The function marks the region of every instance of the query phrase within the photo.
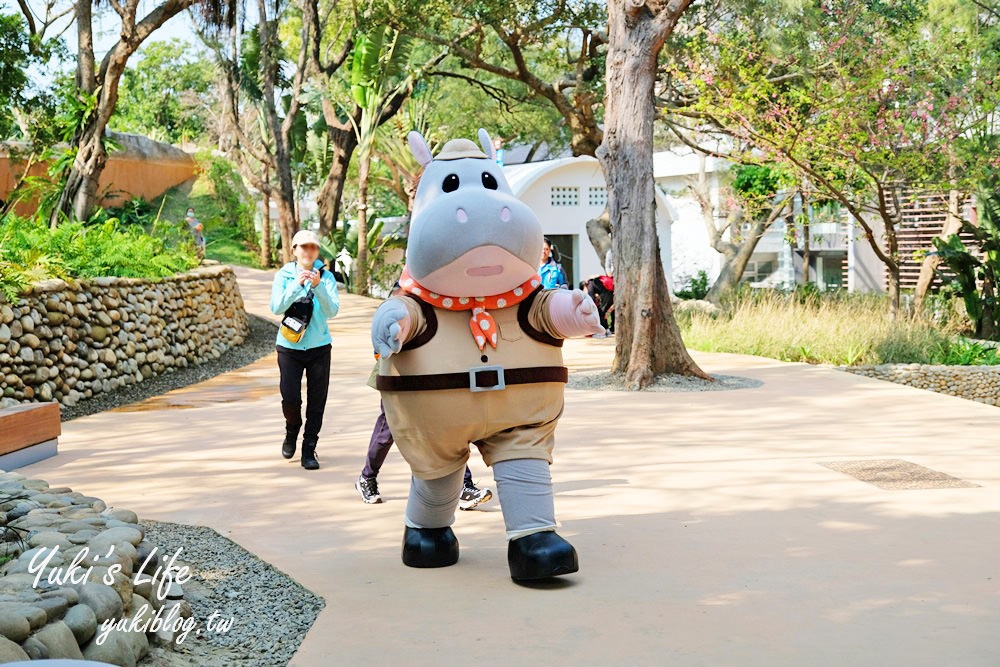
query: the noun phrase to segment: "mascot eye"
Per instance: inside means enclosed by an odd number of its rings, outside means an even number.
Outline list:
[[[449,174],[444,180],[442,186],[442,190],[447,193],[453,192],[458,189],[460,182],[459,177],[455,174]]]
[[[482,172],[482,182],[484,187],[491,190],[498,190],[498,182],[492,174],[488,172]]]

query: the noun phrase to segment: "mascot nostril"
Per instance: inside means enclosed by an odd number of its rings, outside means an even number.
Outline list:
[[[493,468],[506,529],[510,576],[516,581],[544,579],[578,571],[577,551],[557,533],[550,472],[557,422],[562,413],[564,385],[569,377],[560,353],[564,338],[602,332],[593,302],[579,290],[544,290],[536,270],[542,246],[542,229],[531,209],[514,197],[495,158],[493,143],[485,130],[479,130],[479,146],[465,138],[448,141],[434,158],[421,134],[411,131],[407,141],[424,171],[414,199],[405,267],[400,278],[400,292],[381,305],[372,319],[372,342],[379,361],[376,386],[380,390],[389,427],[412,472],[412,486],[405,512],[402,560],[411,567],[444,567],[458,562],[459,548],[452,526],[471,442],[476,444],[486,464]],[[456,235],[453,222],[491,223],[495,212],[505,224],[471,224]],[[480,179],[484,188],[467,187]]]

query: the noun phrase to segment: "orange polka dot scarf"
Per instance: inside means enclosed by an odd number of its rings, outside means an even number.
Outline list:
[[[541,283],[541,278],[537,274],[517,287],[503,294],[481,297],[456,297],[437,294],[420,285],[410,274],[405,266],[399,283],[402,290],[435,307],[454,311],[471,310],[470,330],[479,350],[483,351],[487,343],[496,349],[498,341],[498,329],[495,321],[487,310],[509,307],[517,304],[526,299]]]

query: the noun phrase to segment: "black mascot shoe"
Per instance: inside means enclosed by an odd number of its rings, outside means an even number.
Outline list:
[[[579,568],[577,554],[573,546],[553,531],[543,531],[510,541],[508,545],[508,561],[511,577],[515,581],[538,580],[577,572]]]
[[[445,567],[455,564],[459,558],[459,546],[456,536],[450,527],[436,528],[414,528],[407,526],[404,533],[402,556],[403,563],[408,566],[418,568],[428,568]]]

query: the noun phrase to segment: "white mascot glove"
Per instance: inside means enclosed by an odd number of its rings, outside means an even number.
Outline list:
[[[382,358],[388,358],[394,353],[399,353],[410,327],[410,318],[406,308],[402,303],[394,299],[389,299],[379,307],[373,317],[371,333],[372,343],[375,354]]]
[[[596,305],[588,295],[580,290],[555,290],[548,302],[549,314],[553,325],[562,336],[568,338],[603,333],[605,329],[600,322]]]

